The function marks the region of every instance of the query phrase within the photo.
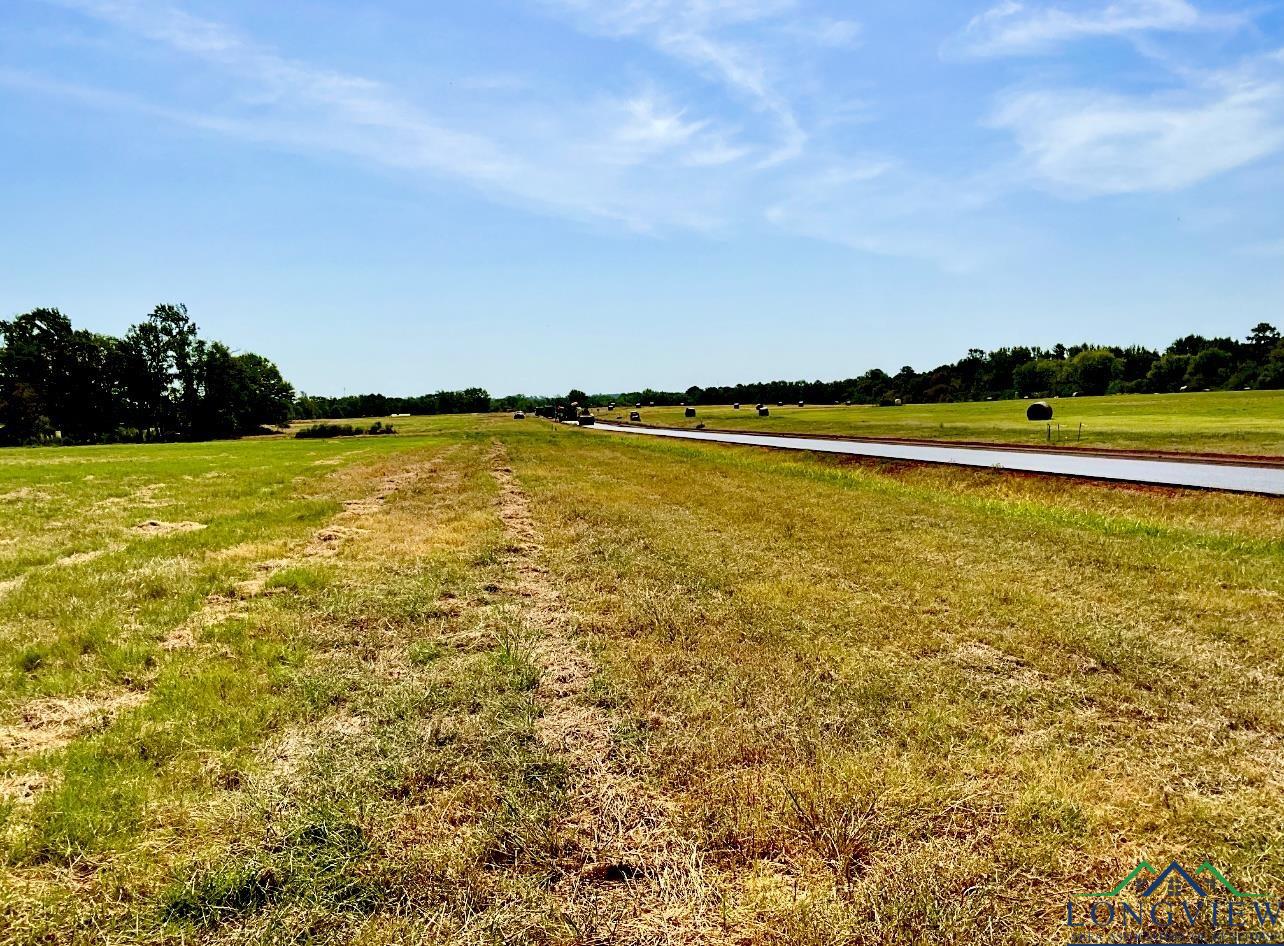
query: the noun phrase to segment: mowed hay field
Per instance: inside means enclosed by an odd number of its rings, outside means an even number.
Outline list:
[[[494,416],[398,419],[399,436],[0,452],[0,942],[719,943],[1063,943],[1066,897],[1111,886],[1139,860],[1213,861],[1244,890],[1284,890],[1284,744],[1284,504],[1271,498],[1143,488],[667,442]]]
[[[1054,410],[1050,440],[1057,447],[1176,451],[1271,456],[1284,456],[1284,390],[1063,398],[1047,400]],[[937,404],[909,404],[899,407],[823,405],[767,404],[771,416],[759,419],[752,404],[697,407],[697,418],[685,418],[683,407],[641,407],[642,423],[690,428],[702,422],[711,428],[759,431],[1008,443],[1036,446],[1049,444],[1048,423],[1026,421],[1027,400]],[[627,418],[629,405],[607,414]]]

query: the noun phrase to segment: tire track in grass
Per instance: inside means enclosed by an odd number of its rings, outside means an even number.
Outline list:
[[[512,470],[503,444],[494,444],[490,468],[499,490],[499,513],[509,538],[501,590],[517,603],[521,622],[530,638],[531,658],[541,673],[534,695],[542,714],[535,724],[536,739],[568,768],[566,814],[555,829],[564,834],[554,891],[562,921],[574,929],[580,943],[696,943],[725,941],[723,902],[713,869],[706,864],[700,850],[677,831],[675,807],[631,771],[615,737],[621,721],[593,701],[590,690],[598,667],[573,635],[574,617],[561,599],[554,580],[540,563],[543,547],[526,496]]]

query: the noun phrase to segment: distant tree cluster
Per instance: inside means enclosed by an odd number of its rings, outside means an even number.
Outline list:
[[[321,439],[339,437],[367,435],[393,435],[398,433],[393,425],[384,425],[382,421],[376,421],[368,427],[345,424],[323,423],[310,425],[296,431],[294,435],[296,439]]]
[[[613,401],[622,404],[707,404],[779,402],[892,404],[896,401],[924,403],[1034,397],[1270,388],[1284,388],[1284,341],[1274,326],[1260,322],[1243,341],[1192,335],[1176,340],[1163,353],[1138,346],[1123,348],[1084,344],[1049,348],[1008,347],[989,352],[972,348],[964,359],[920,373],[907,365],[893,375],[876,368],[854,378],[829,382],[779,381],[708,387],[693,386],[682,392],[644,391],[590,396],[583,402],[597,407]]]
[[[46,442],[55,438],[70,443],[233,437],[287,421],[294,391],[271,361],[254,353],[234,354],[223,342],[202,340],[184,305],[161,305],[121,338],[74,329],[69,319],[56,309],[38,309],[0,322],[0,442],[11,444]]]
[[[487,391],[480,388],[470,388],[460,391],[440,391],[434,394],[406,397],[395,397],[378,394],[369,394],[335,397],[315,396],[301,394],[294,404],[291,415],[295,419],[300,420],[381,417],[397,414],[427,415],[438,414],[481,413],[496,409]]]

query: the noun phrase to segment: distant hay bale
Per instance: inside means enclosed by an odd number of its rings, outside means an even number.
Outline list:
[[[759,406],[757,409],[757,415],[760,417],[765,417],[769,416],[769,409],[764,406]]]
[[[737,402],[733,404],[733,409],[738,410],[742,407],[741,406],[739,402]]]
[[[1053,408],[1046,401],[1037,401],[1028,405],[1026,412],[1027,419],[1031,421],[1047,421],[1053,419]]]
[[[577,421],[580,426],[589,426],[594,425],[596,419],[594,415],[585,413],[578,416]]]
[[[696,412],[695,408],[691,407],[686,407],[684,411],[684,417],[691,418],[696,416]]]
[[[903,402],[901,398],[898,398],[894,399],[894,406],[902,406]]]
[[[799,400],[798,403],[798,407],[801,407],[800,408],[805,406],[805,404],[803,400]]]
[[[777,402],[777,406],[779,407],[783,407],[785,405],[784,404],[783,400]]]
[[[525,412],[518,410],[513,415],[513,420],[525,420]]]
[[[640,412],[636,410],[629,412],[629,421],[640,421]]]

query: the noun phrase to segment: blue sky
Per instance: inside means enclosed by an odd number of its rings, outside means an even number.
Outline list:
[[[118,333],[160,301],[185,301],[204,334],[274,357],[297,386],[312,393],[411,393],[480,383],[496,394],[852,376],[870,367],[931,366],[976,347],[1083,340],[1161,345],[1186,332],[1241,335],[1261,319],[1284,325],[1284,2],[1189,2],[1185,0],[814,2],[803,0],[479,0],[457,3],[385,0],[1,0],[0,60],[0,313],[57,305],[83,327]]]

